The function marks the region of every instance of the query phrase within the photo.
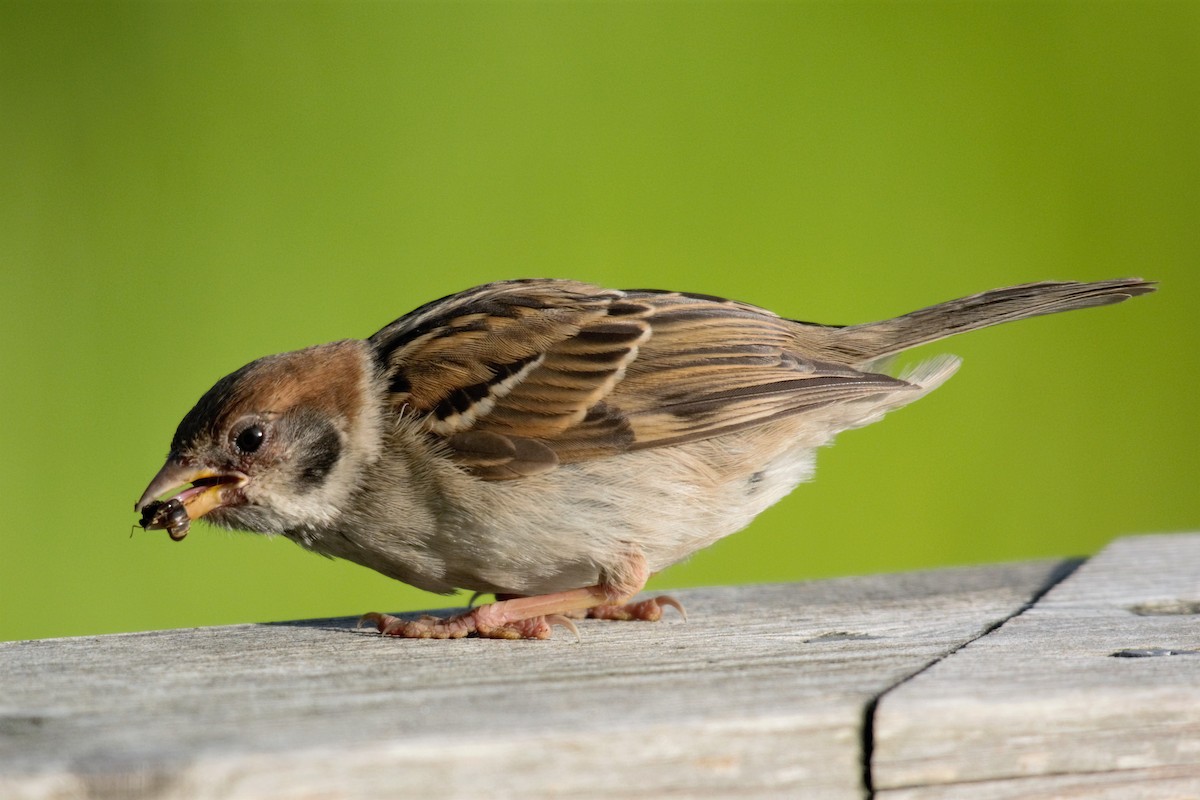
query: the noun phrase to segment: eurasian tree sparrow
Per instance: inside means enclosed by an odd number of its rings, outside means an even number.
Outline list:
[[[428,591],[496,593],[498,601],[447,619],[406,621],[380,614],[366,615],[384,634],[411,637],[547,638],[551,624],[582,613],[605,618],[657,619],[670,597],[630,603],[650,576],[739,529],[814,473],[815,451],[842,431],[868,424],[936,388],[956,371],[959,359],[940,356],[896,378],[875,370],[882,358],[950,335],[1033,316],[1114,303],[1155,290],[1153,283],[1133,278],[1088,283],[1048,282],[997,289],[875,323],[838,327],[787,320],[761,308],[710,296],[647,290],[616,291],[571,281],[523,280],[487,284],[425,304],[365,340],[349,339],[258,359],[217,382],[179,424],[166,462],[135,506],[147,529],[167,529],[176,540],[201,516],[222,527],[283,535],[310,550],[352,561]]]

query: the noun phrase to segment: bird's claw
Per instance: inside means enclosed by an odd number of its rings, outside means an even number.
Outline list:
[[[600,605],[589,610],[588,616],[594,619],[625,621],[659,621],[662,617],[664,607],[672,607],[678,611],[686,623],[687,617],[686,612],[681,602],[670,596],[660,596],[643,601],[618,605]]]
[[[577,643],[581,643],[582,639],[579,629],[569,617],[561,614],[552,614],[544,617],[545,622],[550,626],[557,625],[561,626],[569,630],[575,637]]]

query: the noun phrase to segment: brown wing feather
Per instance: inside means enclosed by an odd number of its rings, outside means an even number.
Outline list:
[[[797,351],[796,324],[753,306],[701,296],[649,291],[616,292],[567,281],[512,281],[481,287],[428,304],[381,330],[371,340],[391,387],[394,408],[421,415],[430,434],[442,438],[463,465],[486,479],[511,479],[544,472],[562,463],[717,436],[824,405],[912,387],[902,380],[806,358]]]

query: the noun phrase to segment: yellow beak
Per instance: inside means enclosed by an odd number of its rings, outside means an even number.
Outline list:
[[[235,471],[222,472],[203,467],[192,467],[173,459],[169,459],[152,480],[134,508],[135,512],[143,512],[162,495],[190,484],[172,496],[171,500],[177,501],[185,509],[189,522],[199,519],[212,511],[233,501],[236,491],[247,483],[248,478],[245,474]],[[143,527],[147,529],[163,528],[168,526],[157,521],[147,523],[144,514]]]

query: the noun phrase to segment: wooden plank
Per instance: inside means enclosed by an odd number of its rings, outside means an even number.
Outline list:
[[[909,798],[1200,797],[1200,534],[1136,537],[1117,541],[1053,589],[1032,608],[887,694],[877,707],[872,776],[879,800]]]
[[[863,713],[879,693],[1007,617],[1065,571],[1062,561],[782,585],[681,591],[692,621],[655,623],[582,622],[582,644],[561,633],[551,642],[401,641],[353,631],[351,619],[256,625],[0,644],[0,797],[257,797],[286,795],[356,797],[659,797],[670,793],[847,798],[864,796],[862,754]]]
[[[1041,797],[1057,800],[1196,800],[1200,795],[1195,766],[1177,766],[1148,769],[1121,769],[1110,772],[1067,775],[1047,775],[971,783],[956,783],[877,792],[877,800],[960,800],[965,797],[974,800],[1036,800]]]

